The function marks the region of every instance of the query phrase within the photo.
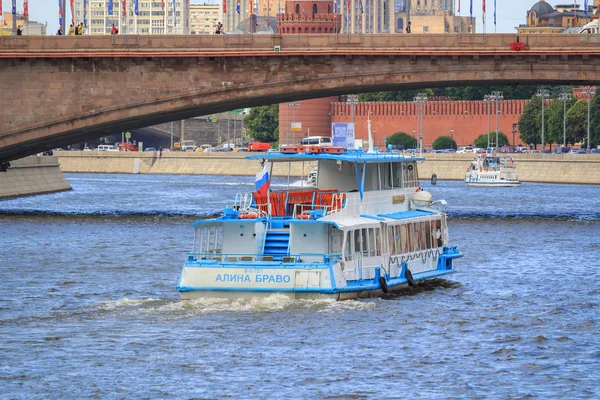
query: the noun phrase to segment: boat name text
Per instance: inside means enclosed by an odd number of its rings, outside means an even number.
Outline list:
[[[261,283],[290,283],[291,279],[290,275],[280,275],[258,274],[254,276],[254,282]],[[214,282],[230,282],[251,283],[253,282],[249,274],[217,274]]]

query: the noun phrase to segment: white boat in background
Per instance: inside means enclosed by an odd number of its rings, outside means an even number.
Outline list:
[[[284,146],[281,151],[246,157],[258,161],[265,167],[257,176],[256,192],[239,194],[233,204],[225,209],[221,218],[194,221],[195,236],[192,249],[185,261],[177,287],[183,300],[211,297],[233,299],[246,299],[279,293],[295,299],[331,298],[340,300],[381,295],[398,291],[423,281],[454,272],[453,260],[463,255],[454,247],[449,247],[446,215],[434,207],[444,201],[434,202],[430,194],[421,189],[417,173],[417,162],[424,159],[404,156],[389,151],[368,153],[336,147],[302,146]],[[316,187],[269,189],[274,163],[317,163]]]
[[[484,154],[486,153],[477,156],[475,160],[471,162],[467,169],[465,177],[465,183],[470,186],[505,187],[519,187],[521,184],[518,179],[515,162],[512,156],[499,156],[495,154]]]

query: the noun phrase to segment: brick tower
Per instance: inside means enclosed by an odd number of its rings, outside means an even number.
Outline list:
[[[279,34],[309,34],[338,33],[341,26],[341,15],[334,12],[334,4],[333,0],[285,0],[285,12],[277,15],[277,30]]]

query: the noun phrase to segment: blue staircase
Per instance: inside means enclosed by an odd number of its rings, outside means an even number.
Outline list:
[[[273,256],[274,261],[281,261],[282,257],[288,255],[289,242],[290,238],[290,231],[267,231],[265,241],[264,247],[263,254],[269,256]]]

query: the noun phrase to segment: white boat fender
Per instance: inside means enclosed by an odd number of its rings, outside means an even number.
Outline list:
[[[417,283],[414,279],[411,272],[408,268],[406,268],[405,273],[405,277],[407,281],[409,286],[416,286],[417,284]]]
[[[381,289],[383,293],[388,293],[388,286],[386,280],[384,276],[380,276],[379,278],[379,282]]]

